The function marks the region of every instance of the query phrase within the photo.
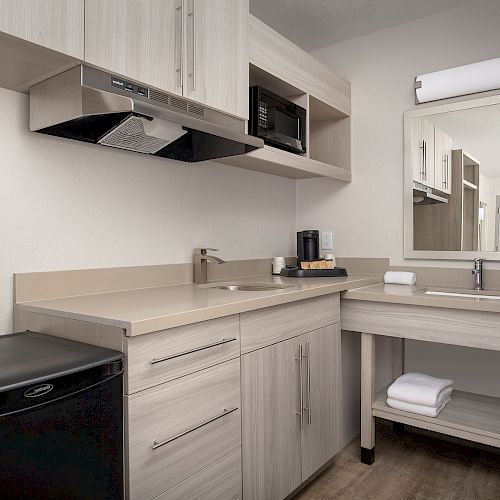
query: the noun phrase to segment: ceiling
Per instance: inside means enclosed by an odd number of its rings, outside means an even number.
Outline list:
[[[463,149],[480,162],[480,173],[489,178],[500,178],[500,157],[498,149],[500,138],[500,105],[493,105],[484,107],[439,114],[431,116],[429,120],[451,137],[453,141],[452,149]]]
[[[252,14],[307,51],[311,51],[364,35],[416,20],[434,14],[471,3],[471,0],[250,0],[250,9]]]

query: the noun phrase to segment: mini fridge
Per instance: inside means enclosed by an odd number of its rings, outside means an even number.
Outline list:
[[[21,333],[0,336],[0,497],[8,499],[123,499],[123,354],[116,351],[34,332]]]

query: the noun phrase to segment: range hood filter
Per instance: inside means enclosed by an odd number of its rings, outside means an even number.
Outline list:
[[[188,131],[183,130],[181,125],[152,118],[132,115],[127,118],[101,138],[97,143],[107,146],[137,152],[148,154],[154,154],[162,149],[170,143],[176,140]]]

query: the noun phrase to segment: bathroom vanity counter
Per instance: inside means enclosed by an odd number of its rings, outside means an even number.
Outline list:
[[[399,377],[404,371],[404,340],[408,339],[500,351],[500,300],[481,297],[455,297],[425,294],[426,291],[452,293],[458,290],[447,291],[443,288],[424,288],[415,286],[378,284],[344,292],[341,309],[341,321],[343,330],[361,332],[361,460],[369,465],[374,461],[375,438],[375,417],[382,418],[500,448],[500,398],[455,391],[452,400],[436,419],[390,408],[385,402],[387,396],[386,388],[376,394],[375,367],[375,336],[393,337],[393,379]]]
[[[204,285],[184,284],[144,288],[23,302],[17,302],[16,308],[21,311],[26,311],[123,328],[128,336],[134,336],[254,310],[339,292],[358,287],[380,282],[381,277],[374,275],[353,274],[347,277],[331,278],[284,278],[277,276],[268,275],[230,280],[232,284],[259,283],[292,285],[287,288],[262,291],[231,291],[214,288],[214,285],[228,283],[229,281]]]
[[[480,311],[500,313],[500,291],[489,291],[475,292],[474,290],[442,287],[429,287],[379,283],[359,288],[351,289],[342,294],[342,298],[356,300],[397,304],[404,304],[475,311]],[[447,293],[454,294],[458,293],[468,295],[474,295],[471,297],[466,297],[454,295],[444,295]],[[487,297],[492,295],[498,297],[498,299]],[[434,295],[435,292],[442,293],[442,295]]]

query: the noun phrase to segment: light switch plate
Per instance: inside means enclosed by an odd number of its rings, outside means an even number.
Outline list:
[[[322,231],[321,234],[321,246],[322,250],[332,250],[333,248],[333,233],[330,229],[330,231]]]

